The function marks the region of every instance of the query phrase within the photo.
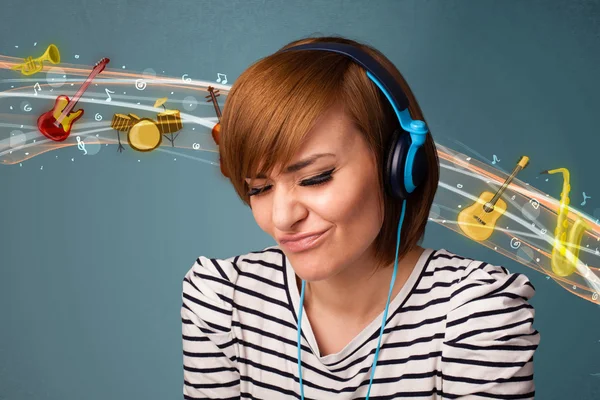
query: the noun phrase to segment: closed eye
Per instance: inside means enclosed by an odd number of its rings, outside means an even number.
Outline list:
[[[300,181],[299,186],[315,186],[323,184],[329,181],[333,178],[332,173],[334,172],[335,168],[332,169],[311,178]],[[264,194],[272,188],[272,185],[266,185],[262,187],[252,188],[248,191],[248,196],[255,196]]]
[[[322,184],[332,179],[332,174],[334,170],[335,169],[331,169],[331,170],[325,172],[314,177],[304,180],[300,182],[300,186],[313,186]]]
[[[250,196],[254,196],[262,194],[267,191],[273,186],[271,185],[267,185],[262,187],[256,188],[252,188],[248,191],[247,195]]]

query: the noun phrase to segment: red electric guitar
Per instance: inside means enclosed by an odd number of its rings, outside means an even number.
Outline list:
[[[107,58],[102,58],[96,65],[86,80],[79,89],[71,100],[66,96],[62,95],[58,96],[55,102],[53,109],[43,114],[38,118],[37,123],[38,128],[41,133],[51,140],[59,142],[63,141],[69,137],[72,126],[83,114],[85,110],[81,109],[71,112],[80,98],[92,81],[94,77],[103,71],[110,60]]]

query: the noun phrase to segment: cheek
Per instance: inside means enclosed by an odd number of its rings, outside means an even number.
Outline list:
[[[340,227],[352,230],[352,232],[345,232],[354,234],[356,230],[363,230],[365,234],[375,229],[378,234],[382,221],[378,181],[373,182],[370,175],[366,176],[359,176],[359,174],[351,174],[355,178],[337,176],[329,188],[313,200],[313,210],[323,218]]]
[[[251,210],[254,218],[258,226],[264,231],[269,234],[273,233],[272,232],[271,225],[271,220],[270,209],[263,204],[264,202],[258,201],[260,202],[251,202]]]

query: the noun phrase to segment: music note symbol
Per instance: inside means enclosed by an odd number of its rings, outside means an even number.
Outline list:
[[[85,148],[85,143],[81,140],[80,136],[76,136],[77,144],[78,149],[84,151],[84,155],[87,155],[87,150]]]
[[[37,92],[42,90],[38,82],[36,82],[34,86],[35,97],[38,93]],[[37,86],[37,90],[36,88]]]
[[[227,78],[225,74],[218,73],[218,80],[217,78],[216,82],[226,84],[227,82]],[[223,76],[223,78],[220,77]]]
[[[540,202],[533,198],[532,197],[529,201],[529,202],[533,208],[537,210],[538,209],[540,204],[538,203]]]
[[[498,159],[496,155],[494,153],[493,158],[492,164],[496,164],[496,163],[501,161],[502,160]]]
[[[579,205],[584,206],[586,203],[587,199],[591,198],[591,196],[586,196],[585,192],[581,193],[583,194],[583,198],[584,198],[582,203]]]
[[[105,91],[108,97],[106,100],[106,102],[110,102],[112,99],[110,95],[110,93],[116,93],[113,91],[108,90],[110,89],[105,88]]]

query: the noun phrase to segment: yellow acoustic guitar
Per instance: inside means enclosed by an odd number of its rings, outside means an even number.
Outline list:
[[[465,234],[472,239],[478,241],[482,241],[488,239],[493,233],[497,219],[503,215],[507,207],[506,203],[500,198],[504,191],[520,170],[524,169],[528,165],[529,159],[527,156],[522,156],[514,170],[495,194],[485,191],[479,197],[476,203],[462,210],[458,215],[458,225]]]

